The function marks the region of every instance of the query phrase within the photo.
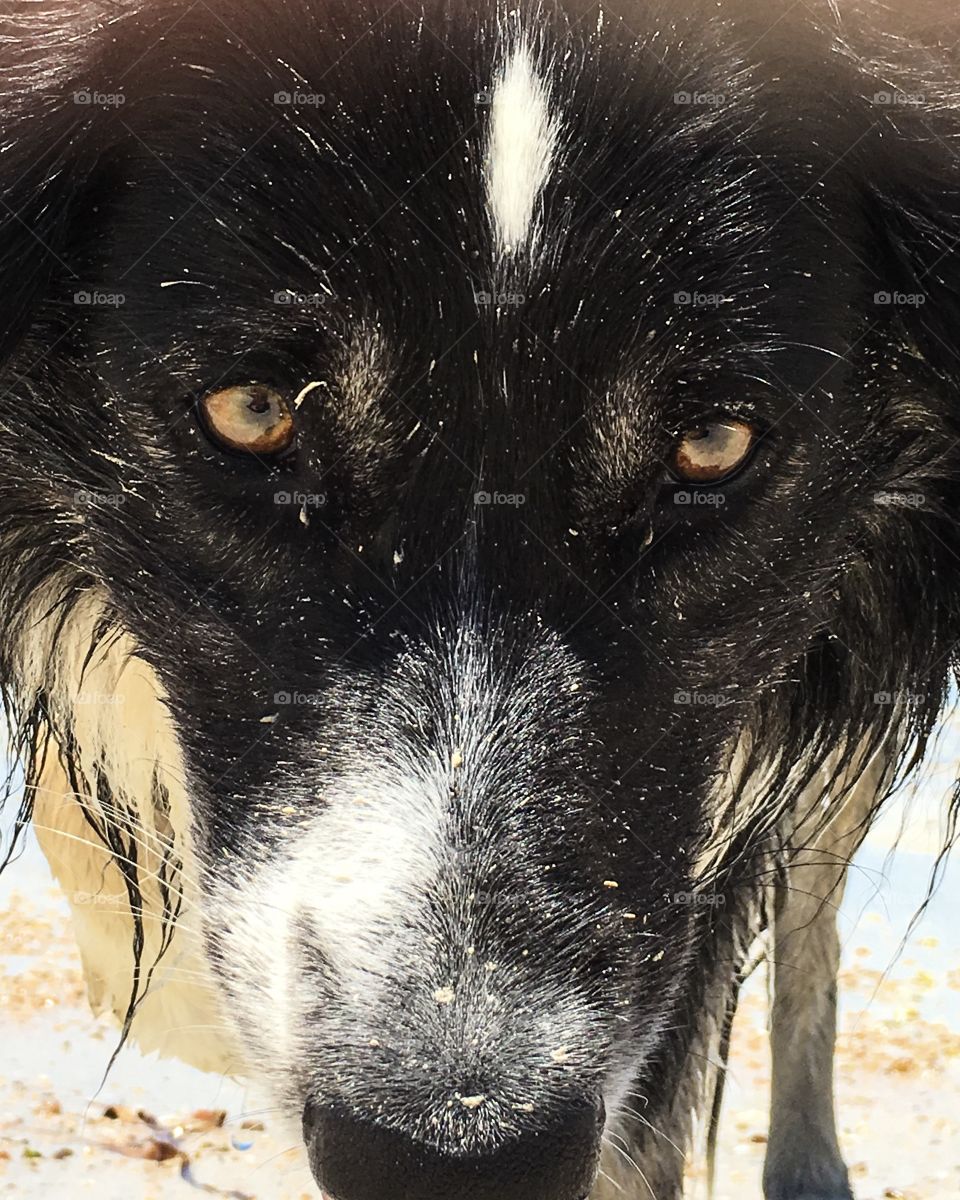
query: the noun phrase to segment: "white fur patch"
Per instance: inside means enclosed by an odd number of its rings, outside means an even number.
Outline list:
[[[342,781],[324,793],[326,807],[319,816],[310,816],[315,801],[305,797],[301,810],[305,818],[284,852],[267,866],[256,864],[238,892],[230,879],[223,879],[223,894],[212,906],[225,915],[220,944],[228,949],[243,990],[242,1008],[253,1029],[257,1027],[257,1010],[271,1012],[268,1060],[259,1064],[264,1073],[281,1075],[311,1050],[310,1034],[290,1000],[303,994],[294,918],[302,912],[347,998],[362,999],[364,1007],[377,1011],[379,985],[397,969],[395,926],[414,920],[421,891],[435,876],[445,850],[440,836],[448,789],[426,779],[400,780],[375,771]]]
[[[218,990],[207,967],[200,937],[190,807],[181,753],[161,685],[153,670],[139,657],[133,639],[121,632],[98,641],[96,632],[105,613],[104,599],[92,591],[75,605],[62,629],[52,587],[25,622],[19,645],[18,696],[25,709],[39,690],[48,695],[53,740],[72,732],[80,786],[94,788],[99,769],[108,775],[113,801],[134,813],[139,878],[143,905],[143,976],[155,964],[161,945],[164,906],[158,874],[165,857],[164,844],[172,837],[182,868],[168,879],[172,894],[182,888],[182,906],[171,948],[158,965],[133,1022],[131,1033],[143,1050],[176,1056],[204,1070],[237,1071],[241,1066],[220,1012]],[[70,905],[91,1007],[96,1014],[110,1012],[121,1022],[129,1002],[133,965],[133,919],[123,878],[111,854],[85,820],[81,800],[99,820],[110,820],[97,795],[78,796],[67,776],[55,744],[49,747],[36,775],[26,781],[33,794],[36,837]],[[169,811],[157,811],[151,803],[155,774],[168,792]]]
[[[537,212],[540,196],[551,172],[559,135],[559,123],[550,110],[550,87],[538,70],[534,55],[528,43],[521,39],[499,71],[492,93],[485,175],[488,205],[494,224],[501,255],[513,255],[535,242],[537,235]]]

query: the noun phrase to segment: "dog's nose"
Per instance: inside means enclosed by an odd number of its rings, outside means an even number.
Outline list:
[[[584,1102],[569,1106],[547,1121],[501,1139],[490,1150],[446,1150],[369,1117],[354,1114],[342,1108],[307,1104],[302,1124],[312,1170],[324,1194],[332,1200],[584,1200],[594,1184],[599,1160],[603,1118],[603,1103]]]

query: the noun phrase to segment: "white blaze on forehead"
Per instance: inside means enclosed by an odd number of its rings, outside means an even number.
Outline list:
[[[488,202],[501,254],[514,254],[533,241],[536,235],[536,216],[540,195],[549,177],[557,145],[559,126],[551,111],[549,85],[540,73],[532,49],[526,41],[520,41],[500,68],[492,92],[485,173]]]

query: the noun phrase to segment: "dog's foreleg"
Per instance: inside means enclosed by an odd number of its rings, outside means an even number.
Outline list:
[[[770,1129],[763,1181],[766,1200],[852,1200],[847,1171],[839,1147],[835,1123],[833,1059],[836,1030],[837,975],[839,964],[839,942],[833,905],[839,900],[841,887],[835,879],[822,889],[823,874],[802,867],[792,874],[791,890],[778,898],[774,938],[774,995],[770,1033],[773,1063]],[[830,899],[798,894],[811,884],[829,893]]]
[[[841,953],[836,918],[842,896],[848,863],[863,838],[870,814],[887,781],[888,759],[880,753],[849,792],[838,814],[818,832],[815,827],[821,818],[820,795],[810,789],[799,806],[800,819],[791,838],[793,849],[783,882],[775,890],[773,932],[773,1001],[771,1021],[772,1074],[771,1118],[763,1181],[766,1200],[851,1200],[852,1193],[837,1137],[834,1098],[834,1051],[837,1017],[837,977]]]

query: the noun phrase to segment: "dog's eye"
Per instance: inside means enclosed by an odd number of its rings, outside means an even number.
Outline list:
[[[751,424],[733,419],[716,419],[687,430],[674,450],[670,465],[672,473],[677,479],[694,484],[717,484],[730,476],[746,462],[757,440],[757,431]]]
[[[296,432],[294,418],[284,398],[276,391],[264,385],[252,384],[225,388],[208,394],[200,401],[202,419],[211,436],[227,449],[256,455],[273,456],[281,453],[291,446]]]

